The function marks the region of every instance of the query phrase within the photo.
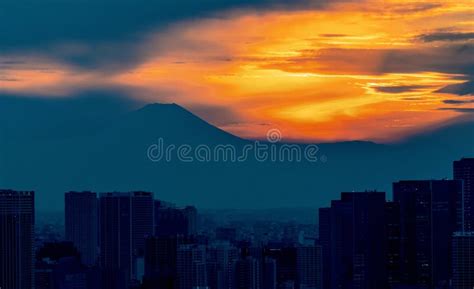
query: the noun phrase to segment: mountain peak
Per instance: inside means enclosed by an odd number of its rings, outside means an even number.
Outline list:
[[[154,111],[166,109],[183,109],[182,107],[175,103],[150,103],[148,104],[147,104],[138,110],[139,111]]]
[[[176,118],[176,122],[177,121],[182,118],[187,119],[191,117],[197,117],[189,111],[179,105],[175,103],[150,103],[135,111],[134,113],[142,116],[146,118],[167,118],[167,116],[171,120]]]
[[[191,143],[197,142],[201,143],[218,141],[233,142],[238,138],[218,128],[202,119],[183,107],[175,103],[150,103],[137,110],[134,111],[121,123],[120,128],[129,128],[141,133],[151,135],[154,137],[166,137],[170,139],[174,138]],[[192,137],[197,133],[200,137]]]

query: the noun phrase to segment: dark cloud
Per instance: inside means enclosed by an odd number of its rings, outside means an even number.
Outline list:
[[[15,78],[8,77],[4,77],[0,76],[0,81],[13,82],[19,81],[19,79]]]
[[[370,74],[375,75],[387,73],[404,73],[435,72],[453,74],[474,75],[474,44],[457,44],[445,45],[437,47],[431,47],[407,49],[352,49],[334,48],[322,49],[315,51],[310,50],[302,51],[303,56],[282,61],[279,58],[263,67],[282,69],[281,70],[293,72],[304,72],[313,71],[317,72],[363,74]]]
[[[441,110],[446,110],[459,112],[464,113],[474,113],[474,108],[467,108],[451,107],[446,107],[438,109]]]
[[[431,10],[442,6],[442,4],[438,3],[419,3],[411,4],[413,3],[410,3],[406,4],[399,4],[397,8],[396,6],[393,12],[399,14],[416,13]]]
[[[52,0],[1,0],[0,5],[0,54],[15,53],[23,53],[46,54],[51,57],[89,68],[108,66],[112,69],[116,69],[114,65],[118,66],[136,62],[136,53],[133,49],[133,44],[141,42],[146,34],[159,28],[165,28],[176,21],[216,15],[215,12],[236,8],[261,9],[287,9],[320,8],[327,4],[328,0],[207,0]],[[61,46],[66,43],[71,45],[68,47]],[[113,61],[120,58],[117,64]]]
[[[428,88],[431,86],[417,85],[406,85],[404,86],[383,86],[375,87],[374,89],[379,92],[386,93],[394,93],[394,94],[398,93],[411,92],[420,90],[421,89]]]
[[[474,74],[474,60],[471,55],[474,55],[474,45],[470,44],[463,44],[459,45],[453,45],[431,48],[407,50],[391,50],[383,54],[381,63],[378,67],[379,72],[383,73],[384,72],[419,72],[428,71],[446,73],[456,73],[469,75]]]
[[[448,100],[444,100],[443,103],[447,104],[460,105],[465,104],[474,103],[474,99],[470,100],[466,100],[452,99],[446,99]]]
[[[474,95],[474,81],[469,81],[459,84],[454,84],[446,86],[436,91],[436,92],[441,93],[445,93],[461,95],[461,96],[466,95]]]
[[[321,34],[318,36],[322,37],[329,38],[337,37],[335,38],[340,37],[346,37],[350,35],[344,34]]]
[[[464,41],[474,39],[474,33],[470,33],[450,32],[435,32],[437,33],[423,34],[416,37],[416,38],[420,40],[425,42],[444,41]]]

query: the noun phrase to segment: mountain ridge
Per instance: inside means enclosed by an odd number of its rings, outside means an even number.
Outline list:
[[[474,154],[474,121],[451,125],[418,138],[408,139],[404,143],[387,144],[359,141],[319,144],[318,158],[324,156],[325,161],[277,162],[268,161],[261,162],[252,157],[243,162],[196,162],[167,161],[152,162],[147,156],[147,149],[163,138],[165,145],[189,144],[194,148],[201,144],[212,148],[220,144],[235,146],[238,150],[254,141],[242,139],[213,126],[176,104],[154,104],[144,107],[140,109],[118,109],[111,114],[108,107],[104,118],[100,111],[92,113],[103,126],[94,131],[88,131],[89,127],[94,127],[96,119],[71,122],[73,129],[68,131],[68,121],[59,131],[64,137],[22,138],[35,130],[41,123],[31,128],[27,123],[37,121],[33,115],[22,115],[25,124],[20,138],[13,135],[0,139],[0,188],[32,189],[37,191],[38,208],[42,210],[57,210],[63,207],[63,192],[71,190],[116,191],[144,190],[155,191],[156,197],[181,204],[193,204],[203,208],[220,208],[261,209],[266,208],[311,206],[315,208],[328,205],[331,199],[336,199],[341,191],[375,189],[386,191],[388,198],[391,194],[391,183],[400,179],[441,178],[451,176],[451,161]],[[64,114],[58,113],[59,120],[49,120],[44,123],[60,123]],[[297,144],[301,149],[312,144]],[[2,130],[4,123],[0,123],[0,138]],[[87,104],[79,109],[87,109]],[[81,130],[83,134],[74,134]],[[11,113],[22,113],[18,110]]]

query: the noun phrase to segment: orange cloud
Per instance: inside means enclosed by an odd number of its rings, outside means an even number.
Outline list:
[[[323,11],[274,12],[265,14],[234,14],[224,19],[214,19],[185,23],[157,37],[156,44],[156,55],[135,69],[116,77],[118,83],[151,89],[166,88],[175,90],[177,101],[192,108],[194,104],[224,105],[239,113],[245,121],[222,127],[243,137],[262,138],[269,126],[281,128],[287,139],[321,140],[366,139],[390,141],[430,126],[440,125],[459,116],[459,112],[441,110],[444,100],[454,96],[438,94],[434,92],[447,85],[464,82],[461,71],[470,65],[462,54],[447,45],[420,42],[416,36],[448,27],[462,31],[473,30],[466,23],[473,12],[468,2],[452,1],[370,1],[359,4],[351,3],[339,4]],[[449,53],[460,54],[454,58]]]

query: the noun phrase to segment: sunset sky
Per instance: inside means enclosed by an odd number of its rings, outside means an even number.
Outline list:
[[[264,138],[268,129],[279,128],[285,140],[310,141],[367,140],[390,142],[433,128],[474,117],[474,2],[470,0],[443,1],[405,0],[326,1],[318,0],[272,1],[268,0],[138,1],[131,6],[123,1],[97,0],[46,0],[39,5],[33,0],[6,0],[0,7],[0,93],[25,97],[68,97],[85,90],[110,88],[123,90],[127,95],[145,102],[173,102],[183,106],[218,127],[244,138]]]

